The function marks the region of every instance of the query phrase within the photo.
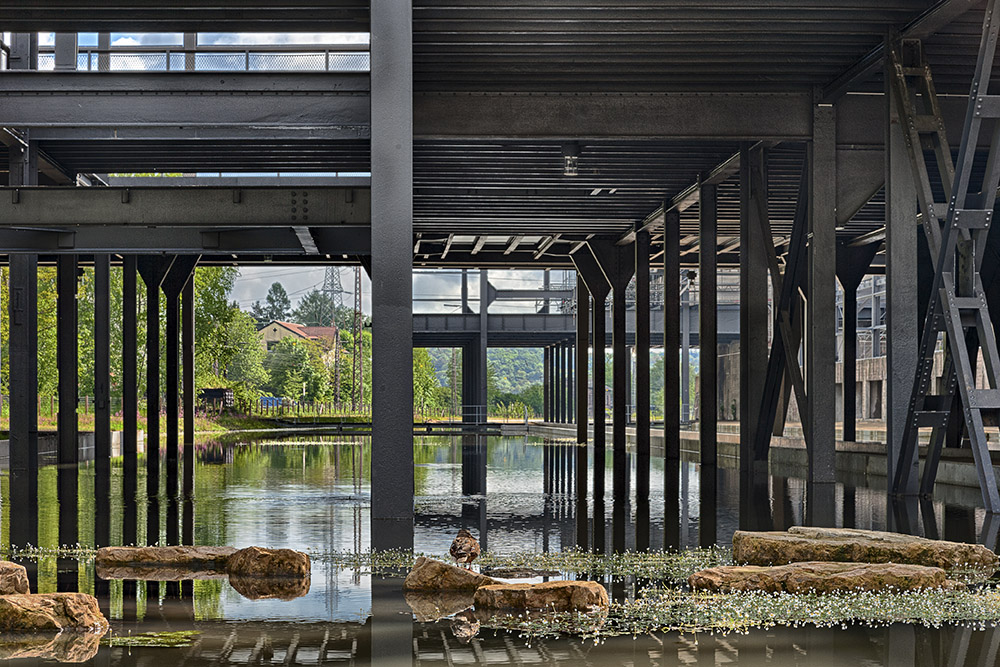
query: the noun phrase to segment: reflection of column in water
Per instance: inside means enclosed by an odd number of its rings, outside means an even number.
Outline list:
[[[681,519],[680,462],[676,459],[666,459],[664,463],[664,515],[663,524],[664,528],[663,549],[679,549],[681,545],[680,537]],[[686,506],[686,498],[683,500]]]
[[[913,667],[916,663],[914,627],[910,625],[894,624],[884,630],[884,645],[883,664],[889,667]],[[964,665],[964,650],[962,650],[963,660],[958,662],[948,661],[947,665]],[[967,641],[964,647],[967,648]]]
[[[372,597],[371,616],[370,664],[385,667],[409,666],[414,663],[413,646],[413,630],[412,613],[403,596],[400,579],[373,577],[371,581],[371,593]],[[361,642],[359,642],[359,662],[366,663],[361,652]]]
[[[836,483],[826,482],[810,482],[807,487],[808,494],[807,507],[808,521],[810,526],[836,527],[836,512],[837,508],[836,495]]]
[[[160,510],[159,499],[156,497],[148,498],[146,512],[146,534],[145,541],[147,545],[156,545],[160,539]]]
[[[575,489],[576,546],[584,551],[588,548],[589,538],[589,520],[587,502],[587,478],[589,453],[585,443],[574,447],[575,463],[575,474],[576,478]]]
[[[701,547],[707,547],[715,545],[717,541],[717,476],[718,472],[716,466],[701,465],[699,480],[699,542]]]
[[[593,553],[605,554],[606,548],[605,502],[603,497],[594,498],[593,535]]]
[[[767,476],[757,471],[742,471],[740,478],[739,524],[741,529],[746,530],[768,531],[773,529],[773,514],[771,506],[769,488],[769,480]]]
[[[690,500],[689,496],[690,484],[690,471],[691,465],[687,462],[681,462],[680,467],[681,476],[680,483],[680,500],[681,504],[680,511],[680,547],[685,548],[692,544],[689,533],[690,515]]]
[[[98,547],[110,545],[111,506],[110,499],[110,459],[105,460],[96,460],[95,465],[95,503],[94,507],[95,543]]]
[[[78,486],[78,466],[74,464],[65,464],[58,467],[57,476],[59,511],[59,543],[65,545],[73,545],[79,542],[79,523],[78,515],[79,511],[78,502],[79,495]]]
[[[182,544],[192,545],[195,543],[194,538],[194,499],[190,496],[186,496],[183,502],[182,529]]]

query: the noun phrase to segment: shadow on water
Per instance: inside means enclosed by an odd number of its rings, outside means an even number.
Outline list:
[[[5,549],[35,529],[38,546],[140,544],[266,545],[294,548],[313,554],[313,573],[308,591],[292,600],[236,589],[224,578],[189,581],[104,580],[96,575],[93,560],[44,555],[24,560],[35,592],[78,591],[95,593],[118,638],[152,632],[194,630],[199,634],[184,647],[101,645],[93,659],[99,664],[322,664],[423,665],[488,664],[651,665],[691,664],[932,665],[996,664],[1000,630],[906,626],[753,630],[743,635],[675,634],[607,639],[599,643],[572,638],[530,640],[502,632],[469,630],[475,619],[416,622],[402,594],[400,577],[373,577],[362,568],[340,567],[325,554],[366,551],[373,540],[369,528],[371,449],[369,439],[312,435],[251,442],[205,442],[197,444],[194,494],[167,496],[167,474],[157,481],[158,495],[147,496],[147,463],[141,459],[133,477],[125,474],[119,458],[103,468],[91,462],[75,467],[42,466],[38,474],[37,527],[5,471],[0,478],[0,538]],[[842,475],[836,484],[809,490],[799,470],[744,481],[725,459],[712,469],[687,458],[671,462],[653,458],[649,488],[594,497],[593,449],[538,438],[420,437],[415,449],[415,550],[444,556],[458,528],[470,528],[484,547],[498,553],[557,551],[573,548],[600,552],[727,545],[736,528],[763,530],[805,523],[907,531],[950,540],[996,542],[998,527],[988,520],[974,489],[942,488],[934,500],[887,505],[884,478]],[[24,642],[21,653],[0,638],[0,658],[78,658],[94,646],[69,643]],[[627,577],[605,581],[614,600],[634,597],[646,582]],[[612,489],[611,452],[606,452],[603,489]],[[635,479],[635,459],[626,458]]]

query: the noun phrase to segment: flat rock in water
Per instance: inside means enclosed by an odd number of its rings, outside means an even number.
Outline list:
[[[887,563],[801,562],[777,566],[758,566],[752,565],[715,567],[694,573],[687,579],[691,589],[724,592],[756,591],[800,593],[813,592],[857,591],[912,590],[954,586],[946,580],[946,572],[941,568],[916,565]]]
[[[79,593],[50,593],[31,595],[14,595],[0,596],[0,631],[9,632],[37,632],[70,630],[100,632],[102,635],[109,627],[108,622],[101,612],[96,598],[90,595]]]
[[[759,532],[735,531],[733,538],[733,558],[736,563],[755,565],[778,565],[797,562],[824,561],[870,563],[902,563],[947,569],[968,568],[994,572],[1000,565],[997,555],[982,545],[950,542],[888,532],[847,529],[792,527],[786,532]]]
[[[403,589],[407,591],[472,591],[486,585],[500,583],[491,578],[469,570],[424,557],[419,557],[404,581]]]
[[[310,590],[310,577],[262,577],[235,575],[231,575],[229,579],[230,585],[243,596],[251,600],[266,599],[275,599],[290,600],[305,596]]]
[[[227,560],[225,569],[231,576],[254,577],[292,577],[301,579],[310,577],[311,567],[309,556],[304,553],[289,549],[269,549],[253,546],[235,552]]]
[[[51,633],[33,634],[5,633],[0,639],[0,660],[5,660],[31,658],[37,660],[57,661],[63,663],[83,663],[95,657],[99,649],[101,637],[105,633],[87,632],[61,632],[55,635]]]
[[[17,594],[26,594],[30,592],[27,572],[24,566],[8,561],[0,561],[0,595]]]
[[[404,591],[404,598],[418,622],[432,622],[469,609],[473,604],[473,591],[447,590],[445,591]]]
[[[117,567],[158,568],[162,567],[167,569],[201,571],[223,571],[230,556],[237,551],[232,547],[202,546],[167,546],[163,547],[105,547],[98,550],[96,558],[97,569],[110,573]],[[106,577],[102,578],[119,578],[111,576]]]
[[[475,594],[474,601],[477,609],[536,610],[567,612],[577,611],[587,613],[608,610],[609,600],[606,589],[600,583],[589,581],[554,581],[538,584],[516,583],[503,583],[485,586],[478,589]]]

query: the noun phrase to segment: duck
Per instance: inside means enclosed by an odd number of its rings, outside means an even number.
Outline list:
[[[478,542],[466,528],[459,531],[450,548],[450,554],[454,558],[458,564],[463,564],[469,569],[471,569],[471,563],[480,555],[480,546]]]

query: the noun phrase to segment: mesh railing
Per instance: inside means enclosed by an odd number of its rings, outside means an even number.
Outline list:
[[[81,48],[77,56],[77,70],[86,71],[310,71],[367,72],[370,67],[370,54],[365,50],[339,46],[328,48],[299,48],[292,50],[275,48],[201,47],[194,49],[154,47],[120,47],[107,50]],[[56,67],[53,49],[40,50],[38,58],[38,70],[52,70]]]

